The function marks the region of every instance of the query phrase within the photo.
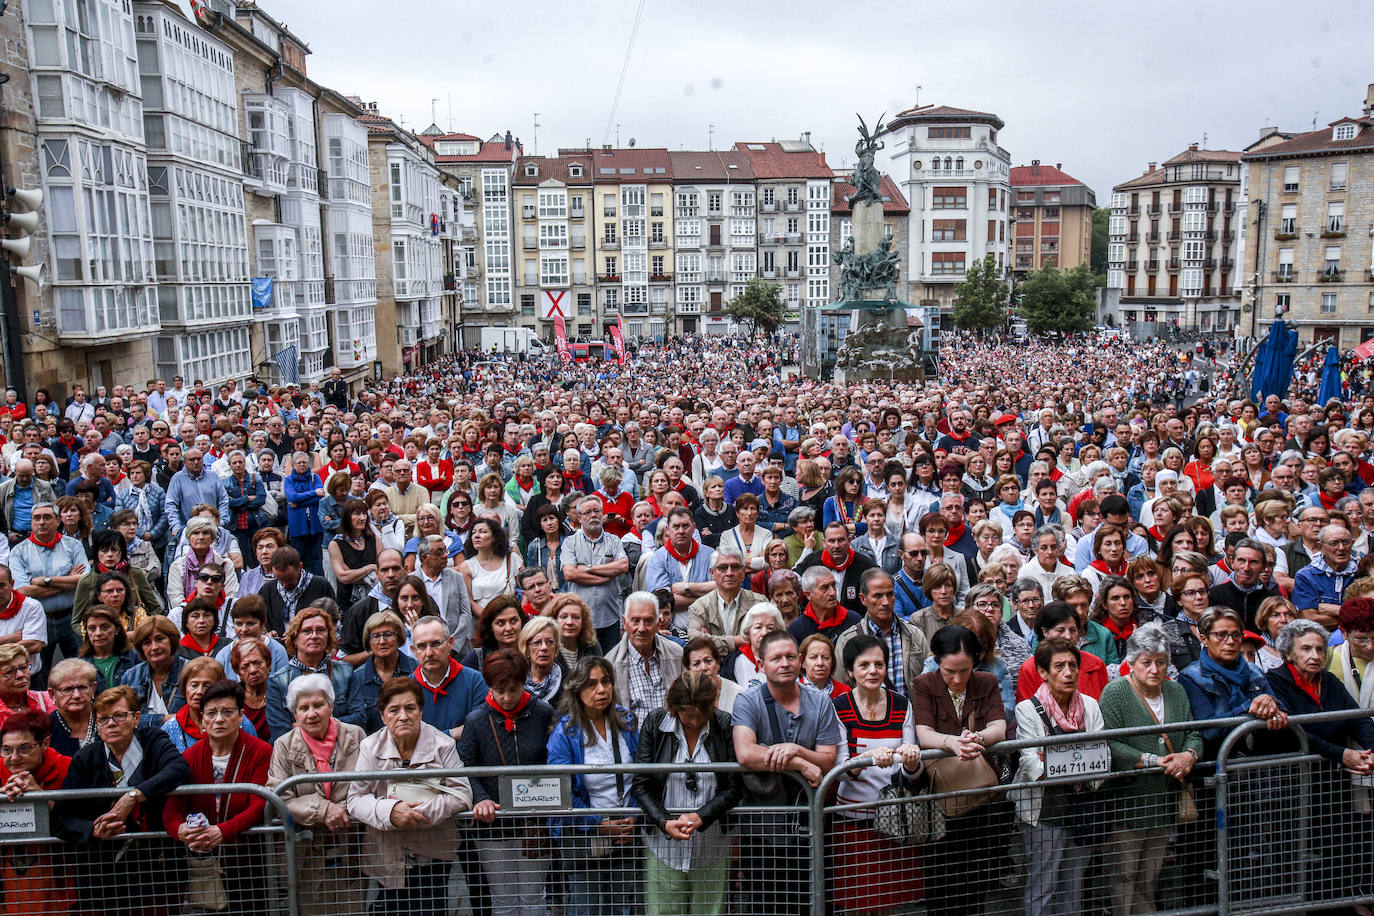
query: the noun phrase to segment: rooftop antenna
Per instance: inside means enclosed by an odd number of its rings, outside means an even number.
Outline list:
[[[714,124],[708,124],[708,150],[713,150],[713,142]]]
[[[1318,118],[1319,111],[1314,111],[1312,122],[1312,129],[1316,131]]]
[[[538,130],[540,125],[539,118],[539,112],[534,112],[533,117],[533,126],[532,155],[537,156],[538,154]]]
[[[615,136],[616,138],[615,145],[617,149],[620,148],[620,131],[621,125],[618,121],[615,126]]]
[[[448,121],[447,126],[450,133],[454,132],[454,127],[451,92],[447,93],[448,117]]]
[[[437,97],[431,99],[431,123],[437,124]]]
[[[921,84],[917,84],[915,88],[916,90],[915,107],[920,107],[920,94],[923,87]]]
[[[1207,149],[1208,137],[1207,133],[1205,130],[1202,135],[1202,149]]]

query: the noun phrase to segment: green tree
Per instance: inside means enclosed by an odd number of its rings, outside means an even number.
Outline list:
[[[1002,326],[1005,321],[1008,286],[999,274],[995,257],[989,253],[982,261],[975,262],[967,272],[965,281],[955,288],[956,299],[953,316],[956,326],[962,330],[983,330]]]
[[[1093,273],[1098,278],[1097,285],[1105,287],[1109,234],[1110,208],[1098,208],[1093,211],[1090,257],[1090,266]]]
[[[749,325],[751,337],[761,331],[767,334],[774,333],[782,324],[785,312],[780,285],[756,278],[750,280],[741,294],[726,304],[726,311],[735,322]]]
[[[1061,271],[1051,265],[1030,273],[1017,287],[1020,313],[1025,320],[1029,331],[1035,333],[1084,331],[1091,327],[1095,309],[1095,279],[1088,265],[1080,265],[1068,271]]]

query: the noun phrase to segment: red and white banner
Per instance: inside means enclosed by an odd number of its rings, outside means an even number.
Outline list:
[[[618,356],[618,364],[623,365],[627,360],[626,350],[623,333],[623,315],[617,316],[617,323],[611,326],[609,330],[613,346]]]
[[[553,317],[556,346],[561,357],[566,364],[572,362],[573,356],[568,341],[565,322],[561,313],[555,313]]]
[[[568,317],[560,304],[567,295],[567,290],[543,290],[544,297],[545,311],[543,318],[547,320],[557,318],[562,319]]]

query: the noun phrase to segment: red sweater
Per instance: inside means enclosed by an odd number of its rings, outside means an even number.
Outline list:
[[[169,797],[163,811],[164,829],[174,837],[190,812],[205,813],[211,824],[219,827],[226,843],[231,841],[244,831],[262,823],[266,801],[259,795],[235,794],[215,794],[178,795]],[[247,783],[265,786],[272,749],[268,743],[240,731],[230,758],[224,778],[224,783]],[[204,739],[191,746],[183,754],[190,768],[192,785],[211,785],[215,783],[210,740]]]
[[[604,527],[606,531],[617,537],[623,537],[630,529],[629,520],[631,516],[634,503],[633,495],[623,490],[613,501],[602,491],[596,494],[599,498],[603,507],[603,512],[606,517]],[[609,517],[613,513],[620,515],[619,519],[614,520]]]
[[[448,458],[440,458],[437,474],[431,467],[427,458],[421,458],[415,463],[416,482],[435,496],[441,494],[452,486],[454,474],[453,465]]]

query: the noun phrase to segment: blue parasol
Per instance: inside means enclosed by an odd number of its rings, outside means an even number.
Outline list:
[[[1342,382],[1337,349],[1334,345],[1327,348],[1318,397],[1318,403],[1325,405],[1331,398],[1340,399],[1342,391]]]
[[[1267,337],[1260,343],[1256,355],[1251,387],[1251,399],[1259,404],[1270,394],[1276,394],[1281,398],[1285,397],[1292,379],[1293,365],[1297,351],[1298,333],[1289,329],[1284,320],[1276,320],[1271,326]]]

